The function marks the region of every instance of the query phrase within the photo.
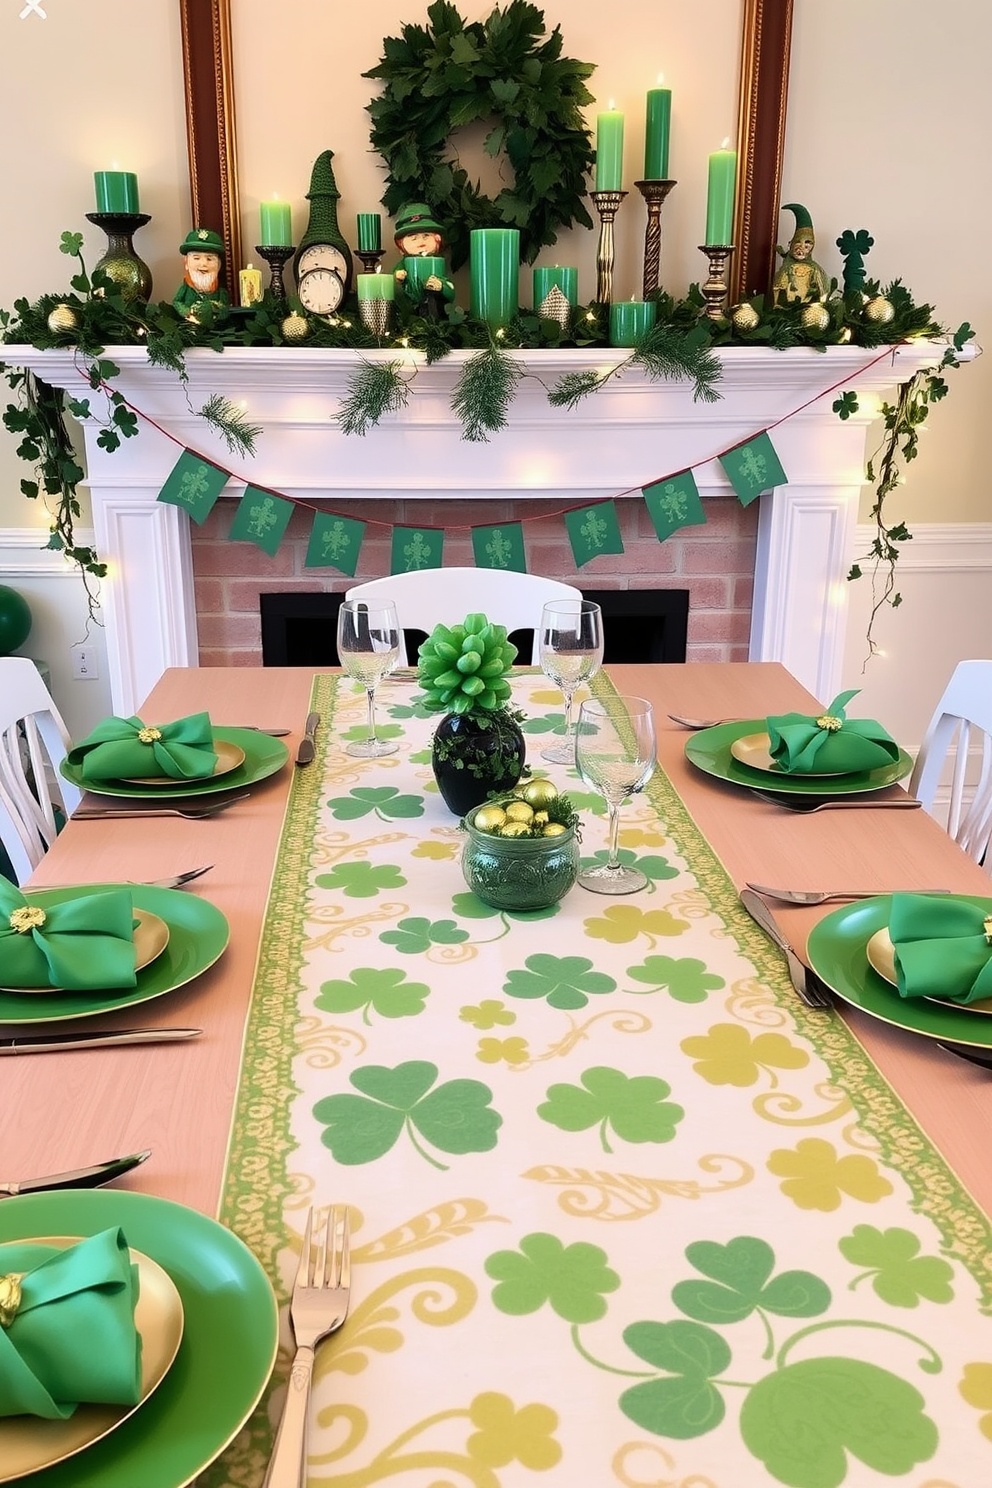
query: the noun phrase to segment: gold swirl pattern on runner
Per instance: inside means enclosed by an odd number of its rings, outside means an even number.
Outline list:
[[[329,1069],[338,1066],[345,1056],[358,1057],[366,1051],[367,1038],[356,1030],[333,1024],[326,1024],[317,1016],[305,1016],[300,1020],[296,1042],[297,1052],[305,1057],[305,1062],[309,1067],[317,1069]]]
[[[357,840],[344,831],[327,831],[316,833],[314,866],[323,866],[345,859],[368,857],[370,850],[382,846],[388,846],[408,840],[410,833],[392,830]]]
[[[484,1199],[462,1198],[440,1204],[411,1217],[402,1224],[360,1247],[352,1246],[351,1255],[356,1264],[390,1260],[427,1249],[473,1232],[478,1225],[486,1223],[509,1223],[506,1217],[491,1213]]]
[[[766,1029],[793,1028],[794,1024],[787,1011],[770,993],[767,982],[762,979],[749,976],[732,982],[725,1006],[728,1013],[743,1023],[756,1025]]]
[[[395,901],[376,905],[374,909],[367,909],[353,915],[347,915],[339,905],[327,904],[311,910],[308,916],[308,924],[330,926],[323,933],[312,935],[304,944],[304,949],[307,954],[317,949],[339,950],[344,948],[334,944],[341,936],[352,934],[358,939],[370,936],[376,923],[396,920],[409,912],[409,906]]]
[[[689,919],[704,919],[712,915],[712,905],[703,891],[698,888],[688,890],[683,890],[675,893],[666,901],[665,908],[678,917]]]
[[[570,1030],[565,1036],[548,1047],[544,1052],[511,1067],[514,1072],[523,1072],[542,1062],[569,1055],[581,1041],[589,1037],[589,1030],[599,1021],[606,1021],[615,1032],[627,1034],[637,1034],[649,1032],[653,1026],[652,1020],[638,1010],[612,1010],[597,1013],[579,1025],[569,1014]]]
[[[315,1381],[337,1371],[354,1375],[368,1366],[371,1352],[391,1353],[402,1347],[405,1341],[403,1332],[398,1325],[401,1313],[392,1301],[408,1290],[414,1294],[409,1298],[410,1312],[417,1321],[432,1327],[447,1327],[462,1321],[474,1308],[479,1294],[474,1282],[468,1276],[449,1268],[424,1268],[396,1275],[368,1295],[354,1302],[349,1312],[347,1329],[338,1335],[335,1347],[318,1352],[314,1375]]]
[[[752,1104],[758,1115],[773,1123],[786,1126],[813,1126],[825,1124],[842,1118],[852,1110],[851,1100],[845,1092],[829,1082],[818,1082],[814,1088],[815,1096],[827,1104],[827,1109],[814,1113],[803,1114],[804,1102],[800,1097],[783,1091],[771,1091],[757,1097]]]
[[[660,1209],[664,1197],[693,1200],[743,1186],[754,1179],[754,1168],[742,1159],[730,1155],[712,1154],[699,1159],[699,1167],[718,1176],[725,1166],[735,1174],[708,1186],[694,1180],[660,1179],[548,1164],[525,1170],[521,1176],[543,1183],[569,1189],[558,1197],[559,1206],[572,1217],[611,1221],[637,1220]]]
[[[680,1477],[673,1457],[658,1444],[646,1442],[630,1442],[622,1445],[614,1455],[611,1464],[615,1478],[625,1488],[719,1488],[718,1484],[708,1476],[692,1473],[687,1477]],[[630,1460],[636,1455],[643,1454],[651,1465],[650,1470],[663,1472],[663,1476],[644,1477],[637,1474],[637,1465]]]

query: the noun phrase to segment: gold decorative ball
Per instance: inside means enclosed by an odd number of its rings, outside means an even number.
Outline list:
[[[498,831],[506,821],[506,814],[502,807],[496,805],[482,806],[477,810],[473,819],[474,826],[479,830],[489,832]]]
[[[746,302],[735,307],[731,315],[732,323],[737,330],[748,330],[753,329],[759,324],[760,316],[754,307]]]
[[[895,309],[891,302],[882,296],[878,296],[868,301],[864,308],[864,312],[866,319],[883,324],[891,322],[895,315]]]
[[[529,837],[531,834],[531,829],[529,823],[518,819],[516,820],[508,820],[499,830],[499,836],[508,838]]]
[[[75,311],[69,305],[62,303],[54,307],[47,318],[48,327],[53,332],[66,332],[75,329],[78,325],[78,318]]]
[[[823,304],[817,302],[804,306],[801,318],[803,326],[808,329],[821,331],[826,329],[830,322],[830,313]]]
[[[564,835],[568,829],[561,823],[548,821],[543,827],[542,832],[543,837],[554,837]]]
[[[532,806],[523,800],[514,800],[509,803],[505,809],[506,818],[508,822],[528,824],[533,820],[534,812]]]
[[[309,325],[307,319],[294,311],[281,322],[281,331],[284,339],[290,341],[299,341],[305,339],[309,332]]]
[[[549,815],[547,811],[543,810],[536,810],[531,824],[536,827],[542,827],[549,822]]]
[[[545,807],[558,795],[557,789],[551,781],[542,778],[533,780],[527,783],[522,793],[523,799],[531,806],[535,808]]]

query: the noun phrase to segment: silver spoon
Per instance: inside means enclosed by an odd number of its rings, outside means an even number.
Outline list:
[[[916,889],[908,890],[836,891],[822,892],[773,888],[748,881],[746,886],[763,897],[786,903],[807,906],[813,906],[834,900],[855,900],[873,898],[883,893],[906,892],[921,894],[946,894],[950,892],[945,889]]]
[[[724,724],[751,722],[751,720],[740,718],[725,718],[699,719],[668,713],[668,718],[682,727],[692,730],[706,729]]]

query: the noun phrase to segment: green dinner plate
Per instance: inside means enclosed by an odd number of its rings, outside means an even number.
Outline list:
[[[282,741],[250,729],[219,727],[213,729],[215,738],[237,745],[244,751],[245,758],[242,764],[227,773],[200,780],[176,781],[166,785],[144,785],[115,780],[95,782],[84,781],[81,765],[71,765],[64,759],[59,769],[63,776],[82,790],[118,797],[163,800],[242,789],[274,774],[285,765],[290,753]]]
[[[25,1024],[91,1016],[145,1002],[186,984],[213,964],[228,946],[229,927],[226,917],[212,903],[184,891],[129,884],[106,883],[53,889],[25,890],[30,901],[43,906],[66,901],[83,893],[125,889],[131,891],[133,904],[159,916],[169,927],[169,941],[162,953],[137,973],[136,987],[117,991],[30,993],[0,991],[0,1024]]]
[[[893,986],[869,966],[865,949],[871,936],[888,924],[891,896],[885,895],[843,907],[827,915],[812,929],[807,946],[809,961],[815,972],[840,998],[880,1020],[939,1040],[992,1049],[992,1017],[963,1007],[921,998],[902,998]],[[958,896],[962,901],[992,912],[992,900],[983,897]]]
[[[730,746],[736,739],[767,730],[767,719],[758,719],[720,725],[697,732],[687,739],[684,749],[687,759],[702,771],[730,783],[757,790],[814,795],[826,799],[836,796],[876,791],[899,781],[911,772],[914,761],[906,751],[900,750],[898,760],[877,769],[830,777],[794,775],[750,767],[739,762],[730,752]]]
[[[181,1296],[185,1316],[184,1331],[176,1361],[154,1394],[113,1432],[72,1458],[29,1476],[30,1488],[183,1488],[220,1454],[248,1418],[260,1398],[275,1362],[278,1333],[278,1310],[273,1291],[258,1261],[235,1235],[202,1214],[178,1204],[143,1194],[109,1189],[42,1193],[6,1199],[0,1206],[0,1244],[47,1234],[90,1235],[119,1224],[131,1246],[154,1259],[169,1273]]]

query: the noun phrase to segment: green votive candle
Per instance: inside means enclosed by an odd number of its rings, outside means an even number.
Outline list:
[[[647,96],[644,180],[668,180],[669,160],[669,144],[671,109],[671,89],[658,87],[648,91]]]
[[[260,229],[262,246],[292,246],[290,204],[276,199],[260,203]]]
[[[534,308],[538,311],[551,290],[557,287],[573,307],[577,304],[577,284],[578,272],[577,268],[557,266],[537,266],[533,271],[533,296]]]
[[[470,304],[472,316],[498,329],[506,324],[517,312],[519,299],[520,230],[509,228],[471,230],[470,236]]]
[[[704,246],[726,246],[732,243],[733,216],[737,162],[737,153],[724,147],[709,155],[706,231]]]
[[[114,170],[94,172],[97,213],[113,213],[136,214],[140,211],[136,173]]]
[[[595,191],[614,191],[622,189],[622,171],[624,124],[624,114],[613,108],[611,103],[610,111],[597,115],[597,135],[595,181]]]
[[[395,297],[395,281],[392,273],[372,272],[357,275],[357,296],[360,301],[378,300],[393,301]]]
[[[613,347],[634,347],[645,337],[655,324],[657,310],[656,301],[627,301],[613,302],[610,306],[609,340]]]
[[[381,215],[376,213],[357,213],[358,248],[360,252],[377,252],[381,250]]]
[[[422,256],[407,256],[403,258],[401,266],[408,276],[408,283],[423,288],[428,278],[435,277],[443,281],[445,276],[445,261],[442,256],[430,255]]]

